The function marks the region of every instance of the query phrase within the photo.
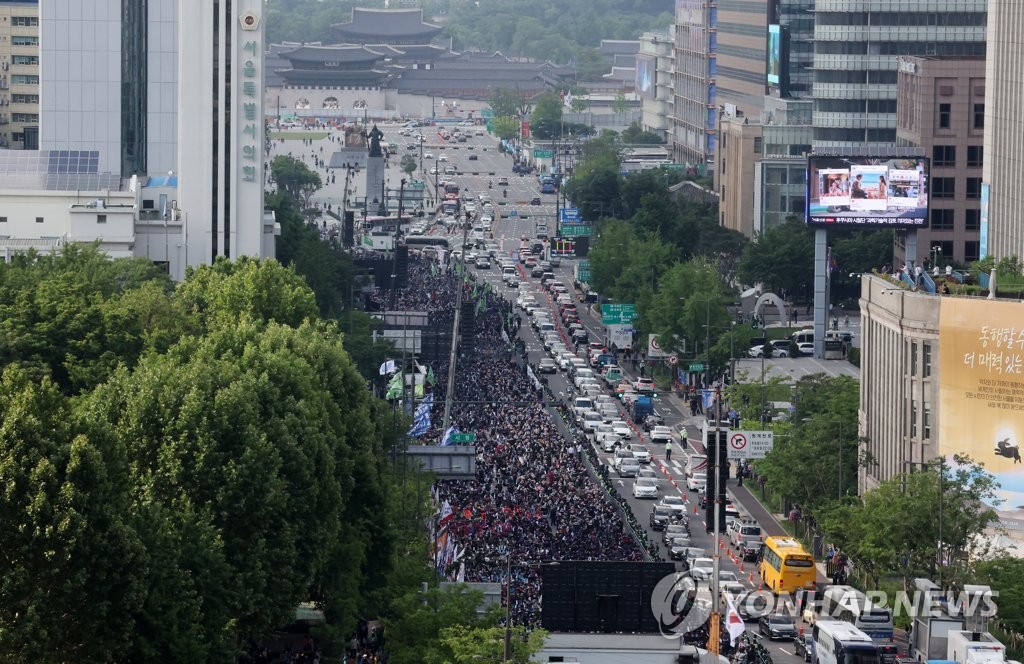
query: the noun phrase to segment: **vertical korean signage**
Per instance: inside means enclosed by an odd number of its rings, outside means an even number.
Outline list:
[[[999,509],[1013,511],[1024,502],[1024,465],[1021,461],[1020,446],[1024,439],[1024,304],[1009,301],[941,297],[939,344],[923,360],[926,369],[936,360],[939,365],[939,406],[931,406],[931,413],[939,415],[939,451],[950,464],[955,454],[967,454],[993,474],[1000,485],[999,496],[1004,502]]]
[[[240,27],[238,61],[241,65],[242,78],[240,107],[242,132],[239,139],[241,156],[240,165],[242,182],[255,184],[249,185],[262,188],[261,147],[263,136],[262,98],[261,71],[260,16],[252,11],[246,11],[239,16]]]

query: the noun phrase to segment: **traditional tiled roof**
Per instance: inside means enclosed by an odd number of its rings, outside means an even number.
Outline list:
[[[384,54],[376,50],[362,46],[354,45],[328,46],[314,46],[304,45],[289,51],[283,51],[279,53],[280,57],[289,61],[294,64],[299,63],[371,63],[383,58]]]
[[[442,30],[442,26],[424,23],[422,9],[384,9],[352,8],[352,21],[336,24],[332,26],[343,40],[361,43],[405,41],[412,43],[427,43]]]
[[[386,44],[367,44],[366,47],[372,50],[383,53],[387,57],[402,60],[411,60],[420,61],[433,60],[443,56],[449,53],[447,49],[441,46],[430,44],[402,44],[398,45]]]

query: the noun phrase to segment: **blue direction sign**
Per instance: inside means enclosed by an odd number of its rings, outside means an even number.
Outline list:
[[[636,319],[636,308],[635,304],[601,304],[602,312],[602,324],[606,325],[625,324],[630,324]]]
[[[564,223],[580,223],[581,217],[578,208],[561,208],[561,221]]]

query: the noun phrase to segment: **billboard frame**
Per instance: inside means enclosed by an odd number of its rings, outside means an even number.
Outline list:
[[[782,26],[776,23],[768,24],[766,79],[769,86],[781,88],[782,76],[782,64],[783,60],[782,45],[783,38],[782,33]],[[772,66],[774,62],[775,66],[774,75]]]
[[[931,160],[928,156],[884,155],[863,156],[839,154],[810,154],[807,159],[805,198],[805,225],[815,228],[828,228],[843,227],[866,228],[925,229],[930,227],[931,179]],[[913,208],[904,208],[893,204],[892,188],[896,178],[891,177],[887,183],[886,209],[924,211],[919,216],[887,216],[883,214],[874,214],[877,210],[865,209],[861,215],[852,214],[849,205],[828,205],[829,213],[812,213],[812,201],[819,201],[824,197],[816,188],[817,175],[822,171],[847,172],[845,195],[841,192],[836,197],[852,200],[852,172],[855,167],[862,167],[869,176],[871,170],[878,171],[884,166],[887,173],[894,171],[909,171],[918,169],[892,169],[889,164],[895,161],[913,161],[924,170],[917,185],[923,189],[923,208],[920,199],[922,193],[918,192],[918,204]],[[827,161],[848,162],[846,167],[831,168],[827,165],[822,166],[821,162]],[[866,201],[873,200],[869,197],[860,197]],[[824,221],[832,215],[832,221]],[[832,207],[840,208],[833,212]]]

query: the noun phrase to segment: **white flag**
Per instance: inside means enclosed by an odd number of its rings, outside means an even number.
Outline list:
[[[379,370],[379,374],[383,376],[384,375],[397,371],[397,367],[394,360],[388,360],[380,365]]]
[[[729,593],[725,593],[728,608],[726,616],[726,628],[729,635],[731,645],[735,645],[737,638],[745,632],[745,625],[741,617],[733,604],[732,598]]]

